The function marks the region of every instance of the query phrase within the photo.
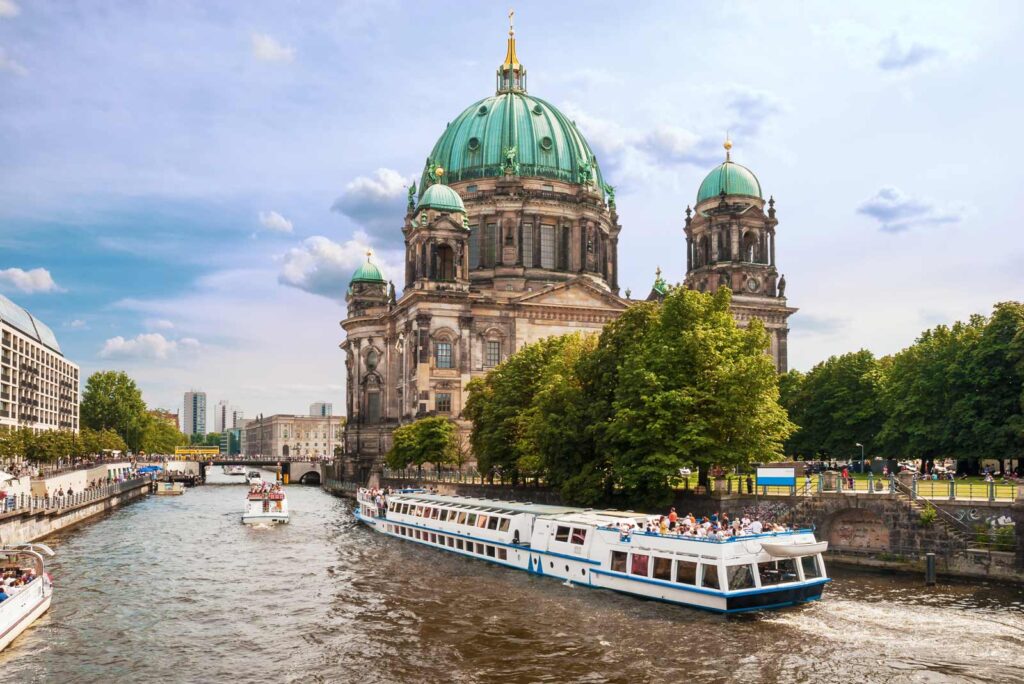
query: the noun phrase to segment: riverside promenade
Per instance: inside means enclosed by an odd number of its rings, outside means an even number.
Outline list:
[[[150,491],[151,479],[134,473],[129,462],[116,462],[65,470],[40,477],[11,478],[0,486],[0,546],[8,546],[35,541],[143,496]]]

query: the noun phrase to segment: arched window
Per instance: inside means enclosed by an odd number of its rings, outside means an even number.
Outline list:
[[[718,261],[726,261],[731,259],[731,243],[728,229],[722,229],[718,234]]]
[[[758,261],[759,257],[759,248],[757,236],[754,231],[745,232],[743,239],[743,260],[752,263]]]
[[[437,267],[436,272],[437,276],[437,280],[447,282],[455,280],[455,260],[454,253],[450,245],[445,244],[437,246]]]
[[[710,241],[707,235],[703,235],[700,239],[698,251],[698,266],[703,266],[707,264],[711,261],[711,248]]]

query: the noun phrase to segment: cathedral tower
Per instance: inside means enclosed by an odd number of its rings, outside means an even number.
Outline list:
[[[753,318],[762,319],[771,337],[770,353],[780,373],[787,371],[787,318],[797,310],[786,305],[784,276],[780,277],[776,264],[776,214],[774,198],[764,201],[760,183],[751,170],[731,160],[732,141],[725,140],[726,160],[710,172],[701,183],[693,210],[687,205],[685,224],[686,248],[686,287],[712,293],[721,287],[729,287],[733,293],[732,311],[739,324],[744,325]]]

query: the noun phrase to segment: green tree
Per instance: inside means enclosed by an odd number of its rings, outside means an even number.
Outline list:
[[[860,455],[859,443],[864,444],[866,453],[872,453],[876,448],[876,436],[881,431],[884,415],[880,402],[883,374],[880,364],[868,350],[862,350],[830,358],[816,365],[805,375],[792,371],[780,377],[780,391],[781,403],[787,409],[790,419],[800,428],[786,441],[786,453],[797,457],[854,458]]]
[[[190,440],[173,425],[166,421],[146,415],[142,433],[141,450],[148,453],[167,454],[173,453],[175,447],[188,445]]]
[[[457,425],[448,418],[441,416],[430,416],[399,427],[393,432],[391,449],[386,458],[389,468],[400,469],[413,465],[420,467],[425,464],[433,464],[436,468],[442,465],[457,462],[460,442]]]
[[[648,505],[663,504],[671,495],[670,482],[683,465],[697,465],[704,483],[711,466],[732,466],[781,459],[783,442],[794,428],[779,403],[778,375],[766,352],[770,340],[761,323],[755,319],[745,329],[738,327],[729,309],[731,293],[726,287],[711,295],[681,288],[671,289],[621,362],[621,368],[613,402],[614,412],[607,429],[607,448],[611,456],[617,483],[629,500]]]
[[[83,426],[96,430],[114,430],[132,449],[137,451],[141,444],[146,417],[146,407],[139,390],[134,381],[124,371],[99,371],[89,377],[82,395],[80,410],[81,422]]]
[[[563,337],[551,337],[526,346],[511,356],[484,377],[475,379],[468,384],[469,395],[462,414],[473,423],[470,441],[481,472],[492,473],[499,470],[517,484],[520,478],[520,457],[535,455],[525,436],[527,414],[540,383],[544,377],[544,369],[565,342]]]

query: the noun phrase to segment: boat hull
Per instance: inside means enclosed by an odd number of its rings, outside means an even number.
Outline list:
[[[11,625],[7,627],[0,635],[0,651],[2,651],[49,609],[51,602],[52,594],[44,597],[30,610],[19,618]]]
[[[289,516],[285,515],[242,515],[242,523],[247,524],[287,524],[289,521]]]

